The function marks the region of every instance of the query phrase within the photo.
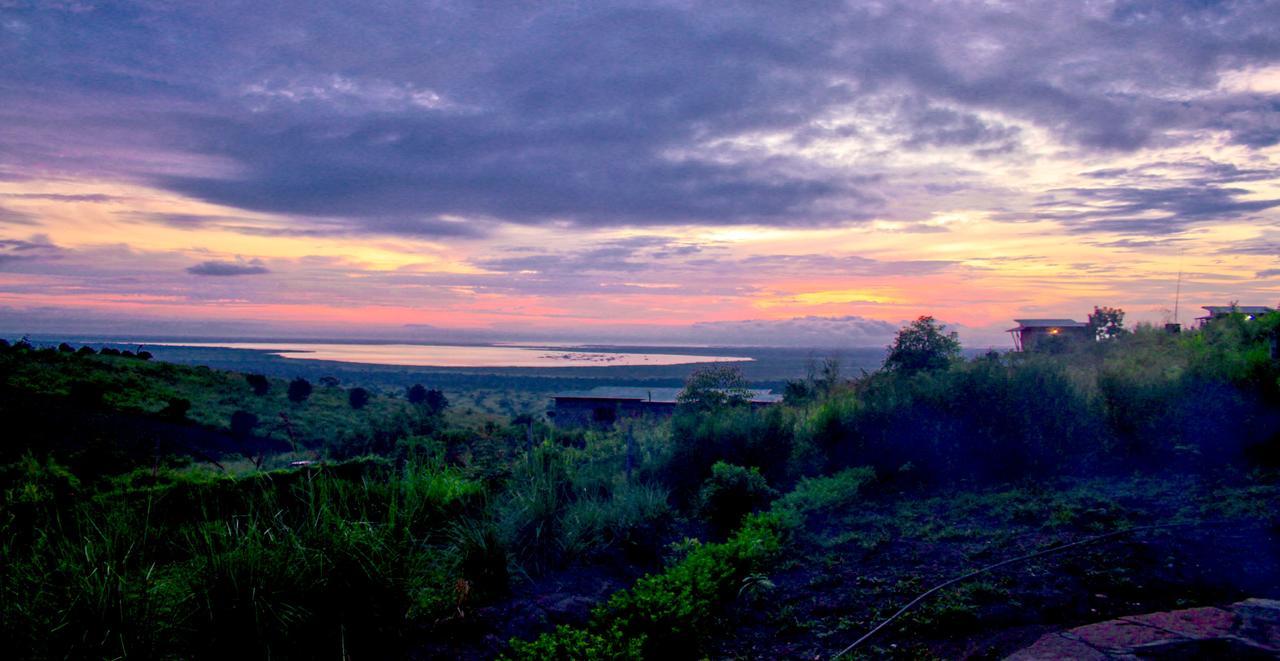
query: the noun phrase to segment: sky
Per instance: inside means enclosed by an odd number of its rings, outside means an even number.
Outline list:
[[[1280,294],[1280,2],[642,2],[125,2],[0,0],[0,332],[80,334],[440,339],[523,339],[882,346],[905,321],[929,314],[957,329],[970,346],[1005,346],[1014,317],[1085,318],[1095,305],[1122,307],[1131,322],[1172,320],[1189,321],[1208,304],[1278,304]]]

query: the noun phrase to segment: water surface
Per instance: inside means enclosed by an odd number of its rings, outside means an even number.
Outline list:
[[[752,361],[747,357],[589,350],[577,351],[568,349],[521,346],[474,346],[452,345],[311,343],[267,343],[245,342],[209,343],[153,343],[155,345],[256,350],[286,358],[417,367],[574,367],[597,366],[660,366],[699,363]]]

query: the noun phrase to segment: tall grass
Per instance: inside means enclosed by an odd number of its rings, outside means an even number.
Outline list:
[[[311,657],[387,649],[401,639],[407,617],[445,617],[456,604],[456,584],[467,568],[446,538],[449,524],[477,514],[481,488],[451,469],[411,464],[398,471],[371,464],[344,476],[312,471],[255,478],[196,481],[179,477],[160,487],[110,492],[65,503],[51,493],[33,501],[12,497],[32,489],[10,489],[0,541],[3,632],[6,648],[24,657],[108,656],[222,657],[253,650],[254,656]]]

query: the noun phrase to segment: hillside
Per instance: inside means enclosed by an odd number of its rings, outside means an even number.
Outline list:
[[[706,369],[691,381],[674,416],[586,429],[555,428],[532,416],[504,419],[412,404],[399,392],[375,392],[363,408],[352,407],[348,388],[318,385],[304,402],[289,401],[287,381],[269,378],[265,395],[255,394],[246,375],[130,357],[9,346],[0,351],[6,418],[16,423],[1,461],[3,642],[26,657],[104,656],[313,658],[342,650],[353,657],[542,658],[828,657],[853,643],[924,591],[987,565],[1001,566],[936,592],[851,651],[855,658],[995,658],[1029,645],[1045,633],[1137,613],[1280,597],[1280,480],[1280,365],[1269,349],[1280,315],[1257,319],[1228,318],[1204,330],[1172,336],[1146,327],[1110,340],[1033,354],[964,356],[944,342],[936,356],[891,354],[882,370],[849,380],[833,368],[789,383],[783,404],[753,409],[732,396],[747,380],[731,368]],[[253,430],[231,429],[236,410],[260,418]],[[289,418],[298,447],[275,425],[282,411]],[[921,322],[900,335],[938,330]]]

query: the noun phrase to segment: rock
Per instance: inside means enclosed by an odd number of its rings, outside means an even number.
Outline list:
[[[1007,657],[1019,661],[1050,659],[1194,659],[1209,658],[1260,659],[1280,657],[1280,600],[1250,599],[1224,608],[1208,607],[1130,616],[1075,628],[1068,631],[1045,635],[1032,645]]]

